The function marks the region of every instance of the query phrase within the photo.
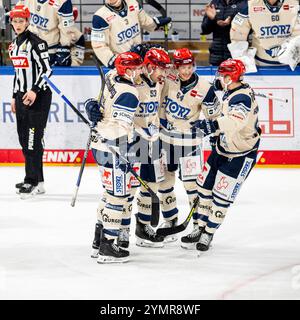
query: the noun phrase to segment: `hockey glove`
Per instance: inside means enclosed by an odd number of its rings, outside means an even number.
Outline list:
[[[209,140],[211,148],[214,149],[216,147],[218,136],[212,136],[208,138],[210,139]]]
[[[219,128],[218,122],[215,120],[216,121],[210,120],[198,120],[193,123],[192,122],[192,127],[196,129],[200,129],[204,135],[205,136],[209,135],[216,132]]]
[[[103,119],[103,115],[100,109],[100,106],[97,100],[91,98],[87,100],[86,100],[84,104],[87,115],[89,120],[94,123],[97,122],[101,121]]]
[[[55,56],[54,66],[71,66],[71,54],[70,47],[68,46],[59,46],[57,49]]]
[[[155,30],[157,30],[162,27],[171,23],[172,19],[169,17],[154,17],[153,19],[157,26]],[[170,28],[171,27],[167,28],[170,29]]]

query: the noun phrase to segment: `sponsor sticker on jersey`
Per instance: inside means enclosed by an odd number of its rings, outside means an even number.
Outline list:
[[[66,27],[70,27],[74,25],[74,18],[72,17],[67,18],[63,19],[62,24],[63,22],[63,27],[68,28]]]
[[[204,98],[202,97],[204,96],[195,90],[191,90],[190,96],[191,94],[191,96],[196,98],[200,99]]]
[[[179,162],[180,160],[181,170],[181,175],[182,181],[184,181],[192,179],[196,179],[199,174],[200,171],[201,173],[201,157],[200,155],[198,156],[180,157]]]
[[[17,68],[19,68],[24,69],[29,68],[29,62],[27,57],[11,57],[12,62],[14,67]]]
[[[94,31],[94,29],[91,33],[91,41],[98,42],[105,42],[105,33],[101,31],[102,32],[98,31]]]
[[[203,167],[200,174],[198,175],[197,180],[197,184],[201,185],[199,186],[203,186],[203,185],[210,170],[210,165],[207,163],[206,162],[203,166]]]
[[[113,112],[112,116],[114,120],[123,121],[129,124],[132,124],[134,115],[129,112],[123,111],[113,111]]]
[[[131,11],[131,12],[135,10],[135,6],[134,5],[130,5],[129,7],[129,11]]]
[[[106,190],[113,191],[113,170],[112,168],[108,168],[100,167],[101,172],[102,182],[103,186]]]
[[[115,14],[111,15],[105,19],[107,20],[105,21],[109,22],[113,20],[116,16]]]
[[[128,190],[133,187],[139,187],[140,185],[140,183],[135,177],[132,173],[128,173],[126,179],[127,177],[127,190]],[[140,168],[141,164],[139,162],[138,164],[134,164],[132,168],[139,176],[140,174]]]
[[[254,6],[253,9],[254,12],[263,12],[265,9],[265,7],[261,6]]]
[[[219,171],[218,172],[213,189],[213,193],[215,194],[222,199],[226,200],[230,200],[230,198],[235,187],[237,182],[237,179],[231,177]]]
[[[241,26],[243,24],[244,20],[244,18],[243,18],[237,14],[234,18],[233,20],[233,24],[234,23]]]

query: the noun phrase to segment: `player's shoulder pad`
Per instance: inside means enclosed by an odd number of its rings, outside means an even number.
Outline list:
[[[65,16],[63,17],[73,16],[73,8],[72,1],[70,0],[66,0],[58,10],[58,15]]]
[[[101,31],[106,29],[109,28],[109,25],[107,21],[106,20],[105,16],[101,16],[97,13],[93,16],[92,23],[92,27],[94,30]]]
[[[250,112],[251,108],[251,104],[252,104],[250,96],[244,93],[240,93],[233,96],[233,97],[229,99],[229,105],[232,109],[233,108],[238,111],[240,109],[242,109],[244,111]]]
[[[122,93],[116,100],[114,104],[114,107],[118,109],[125,110],[131,112],[135,112],[137,107],[139,103],[139,101],[137,97],[134,93],[128,92],[124,92],[126,93]]]
[[[247,18],[249,14],[249,10],[248,1],[246,1],[243,6],[242,6],[240,10],[237,14],[242,17]]]

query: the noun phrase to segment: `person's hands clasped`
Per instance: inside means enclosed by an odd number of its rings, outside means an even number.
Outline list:
[[[222,27],[226,27],[226,26],[230,25],[231,21],[231,17],[230,16],[228,17],[224,20],[219,20],[218,19],[217,24]]]
[[[27,106],[30,106],[35,102],[36,98],[36,93],[34,91],[30,90],[23,96],[23,104]]]

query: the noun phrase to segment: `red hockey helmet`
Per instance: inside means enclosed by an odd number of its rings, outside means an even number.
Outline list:
[[[123,52],[125,53],[118,54],[117,58],[115,60],[115,65],[117,72],[120,76],[124,76],[126,72],[127,69],[133,69],[137,67],[139,67],[143,65],[143,61],[141,57],[137,53],[131,52]]]
[[[224,77],[224,76],[229,75],[232,81],[235,82],[239,81],[242,76],[244,75],[246,70],[245,67],[244,63],[240,60],[236,59],[229,59],[224,61],[223,61],[218,68],[217,73],[218,71],[218,74]]]
[[[147,65],[149,64],[153,66],[159,67],[163,69],[167,69],[170,68],[171,64],[171,60],[169,56],[166,51],[156,48],[151,48],[146,54],[144,60],[144,64]]]
[[[29,19],[30,17],[30,13],[29,8],[23,5],[16,5],[9,13],[10,20],[11,19],[16,18],[20,18]]]
[[[194,64],[194,58],[191,51],[187,48],[176,49],[173,55],[173,63],[176,68],[183,65]]]

